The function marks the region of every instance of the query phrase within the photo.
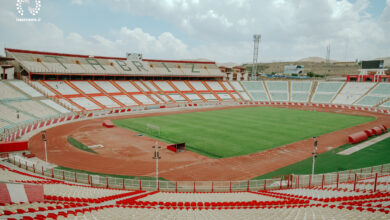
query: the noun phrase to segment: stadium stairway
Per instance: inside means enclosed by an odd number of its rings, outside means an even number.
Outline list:
[[[312,99],[314,95],[318,85],[318,81],[314,81],[311,88],[310,95],[308,101],[308,103],[312,103]]]

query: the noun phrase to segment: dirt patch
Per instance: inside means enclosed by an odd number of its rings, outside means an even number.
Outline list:
[[[156,143],[155,139],[145,136],[137,136],[137,133],[126,129],[117,127],[111,128],[102,127],[102,122],[108,118],[101,118],[67,124],[52,128],[47,130],[48,158],[49,162],[71,168],[101,173],[137,176],[155,176],[155,162],[152,158],[153,154],[152,146]],[[162,158],[159,164],[159,175],[170,180],[214,180],[246,180],[278,169],[310,157],[313,145],[312,138],[262,152],[237,157],[220,159],[213,159],[188,151],[181,153],[175,153],[166,149],[167,142],[158,142],[162,147],[161,154]],[[390,116],[377,113],[355,111],[346,109],[341,112],[347,114],[377,117],[375,121],[326,134],[319,137],[319,154],[347,143],[347,136],[352,133],[383,124],[390,127]],[[94,149],[98,154],[85,152],[71,146],[65,139],[70,135],[87,145],[103,144],[104,148]],[[204,109],[156,113],[140,115],[130,115],[114,117],[110,117],[111,120],[129,118],[163,115],[190,112],[226,109],[226,106],[222,108]],[[39,133],[29,140],[30,151],[42,159],[44,157],[43,144]],[[340,109],[333,109],[304,106],[289,106],[287,107],[308,110],[340,113]],[[228,107],[229,108],[240,108],[238,107]],[[273,107],[282,107],[269,105]]]

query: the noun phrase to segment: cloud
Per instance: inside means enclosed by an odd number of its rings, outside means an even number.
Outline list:
[[[83,4],[83,0],[72,0],[71,3],[73,4],[82,5]]]
[[[339,59],[369,58],[380,54],[386,56],[390,50],[390,40],[385,37],[389,35],[388,22],[390,17],[389,0],[387,0],[387,6],[383,13],[381,22],[365,11],[372,3],[368,0],[358,0],[354,2],[346,0],[325,0],[321,1],[303,0],[286,1],[282,0],[269,1],[265,0],[241,0],[219,1],[206,0],[202,1],[170,0],[149,1],[129,0],[116,0],[112,7],[116,10],[124,10],[133,15],[149,15],[172,23],[191,37],[201,40],[203,45],[214,45],[218,44],[222,47],[228,45],[227,51],[232,48],[237,48],[231,45],[251,42],[252,35],[256,33],[262,34],[263,40],[260,46],[261,53],[260,58],[265,60],[284,59],[298,59],[304,56],[325,56],[325,49],[329,41],[332,47],[332,58]],[[237,49],[236,54],[248,52]],[[346,48],[350,57],[344,57]],[[248,55],[246,61],[251,60]],[[227,53],[223,54],[227,59]]]
[[[112,14],[139,16],[143,18],[153,17],[156,21],[156,29],[161,21],[170,24],[173,28],[159,32],[150,31],[151,27],[139,27],[137,23],[123,22],[122,27],[113,28],[106,25],[99,26],[105,33],[91,31],[83,33],[72,31],[65,32],[60,25],[55,22],[21,23],[15,21],[14,3],[0,9],[0,28],[7,31],[3,38],[7,46],[30,49],[89,54],[96,55],[124,56],[126,52],[136,52],[143,53],[145,58],[172,59],[189,59],[204,58],[211,59],[221,62],[231,61],[236,62],[251,62],[253,50],[252,35],[258,33],[262,35],[259,51],[259,61],[288,60],[295,60],[309,56],[320,56],[325,57],[327,44],[331,44],[331,59],[344,60],[362,59],[389,56],[390,46],[390,28],[390,0],[387,0],[387,4],[380,16],[372,16],[366,12],[371,3],[367,0],[357,0],[353,2],[346,0],[325,0],[321,1],[303,0],[295,0],[291,1],[281,0],[270,1],[266,0],[230,0],[224,1],[202,0],[127,0],[97,1],[71,0],[75,4],[83,4],[85,9],[99,5],[106,8],[108,17]]]

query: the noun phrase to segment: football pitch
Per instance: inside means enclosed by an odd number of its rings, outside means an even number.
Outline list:
[[[219,110],[176,114],[157,116],[132,118],[113,121],[116,126],[127,128],[152,137],[172,143],[178,143],[185,142],[188,150],[213,158],[221,158],[239,156],[259,152],[327,133],[361,124],[375,120],[374,117],[357,116],[334,113],[321,112],[282,108],[264,107],[247,107]],[[151,124],[160,127],[160,135],[156,132],[152,132],[147,128],[147,124]]]

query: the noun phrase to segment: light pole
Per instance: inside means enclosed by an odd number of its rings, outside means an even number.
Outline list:
[[[318,143],[316,135],[314,138],[313,136],[314,140],[313,151],[312,155],[313,155],[312,170],[312,176],[314,175],[315,165],[315,160],[318,154],[317,153],[317,145]]]
[[[153,158],[154,159],[156,160],[156,186],[157,190],[159,189],[158,180],[158,160],[162,158],[160,157],[159,153],[159,149],[162,149],[160,148],[162,147],[158,146],[158,142],[156,141],[155,145],[151,148],[154,148],[155,150]]]
[[[46,136],[46,132],[44,129],[42,132],[42,139],[44,143],[45,157],[46,164],[48,162],[47,157],[47,151],[46,140],[47,142]]]

